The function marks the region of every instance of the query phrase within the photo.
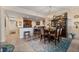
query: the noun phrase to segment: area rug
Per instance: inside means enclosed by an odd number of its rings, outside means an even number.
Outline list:
[[[73,39],[64,38],[60,40],[60,42],[55,45],[55,43],[53,42],[47,43],[49,42],[44,43],[43,41],[40,41],[40,39],[32,40],[28,42],[28,46],[29,44],[31,48],[36,52],[66,52],[69,47],[72,40]]]

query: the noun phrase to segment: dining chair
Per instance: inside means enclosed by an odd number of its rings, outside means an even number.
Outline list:
[[[52,41],[56,40],[55,39],[55,31],[50,31],[50,37],[49,42]]]
[[[44,28],[39,29],[41,30],[40,37],[40,42],[43,38],[44,40]]]
[[[48,30],[44,30],[44,44],[48,39],[49,41],[49,31]]]
[[[55,33],[55,46],[58,40],[58,42],[60,42],[60,38],[59,40],[60,34],[60,28],[56,28]]]

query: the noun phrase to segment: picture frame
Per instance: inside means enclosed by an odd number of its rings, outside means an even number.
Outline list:
[[[40,21],[36,21],[36,25],[40,25]]]

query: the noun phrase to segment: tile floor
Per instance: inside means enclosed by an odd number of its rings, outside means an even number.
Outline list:
[[[55,46],[54,42],[48,43],[49,42],[44,43],[44,41],[40,41],[40,39],[38,39],[32,40],[34,39],[29,40],[25,39],[27,40],[23,39],[15,39],[16,40],[13,39],[8,41],[10,42],[9,43],[13,44],[15,47],[14,53],[15,52],[66,52],[70,44],[70,43],[67,39],[63,39],[60,41],[61,42],[56,45]],[[61,45],[61,43],[62,43],[62,44]]]
[[[79,27],[78,29],[74,29],[73,32],[75,33],[75,37],[72,41],[68,50],[68,52],[79,52]]]
[[[9,35],[11,36],[7,37],[6,42],[8,42],[14,45],[15,45],[15,50],[13,51],[18,52],[32,52],[39,51],[37,52],[42,51],[40,52],[44,51],[43,52],[49,51],[50,53],[52,50],[48,48],[45,47],[50,46],[51,46],[51,49],[52,47],[51,45],[52,45],[52,44],[48,44],[49,43],[43,44],[43,42],[40,42],[39,39],[28,41],[24,39],[20,39],[15,35],[16,36],[12,35]],[[74,32],[76,35],[74,39],[72,41],[68,49],[66,50],[69,52],[79,52],[79,30],[74,30]],[[41,49],[36,49],[36,48],[40,48]],[[53,45],[53,48],[54,46],[55,48],[54,44]],[[34,47],[33,45],[34,43]],[[38,45],[37,46],[37,44],[38,44]],[[41,45],[42,45],[42,46],[41,47]],[[42,47],[43,47],[43,48],[42,49]],[[61,51],[61,50],[60,49],[60,51]],[[64,50],[63,49],[63,51],[64,51]]]

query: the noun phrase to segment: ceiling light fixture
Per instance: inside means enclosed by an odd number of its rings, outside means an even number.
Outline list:
[[[49,9],[47,18],[50,20],[53,18],[52,13],[52,6],[49,6]]]

